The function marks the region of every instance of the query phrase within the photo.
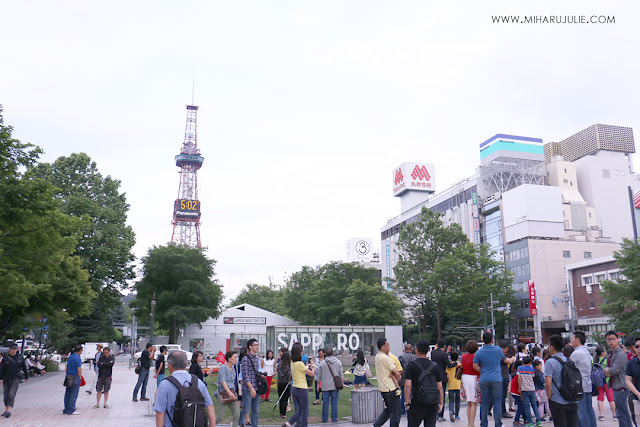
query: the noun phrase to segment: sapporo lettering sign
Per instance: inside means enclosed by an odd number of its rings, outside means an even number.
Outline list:
[[[294,343],[299,342],[305,348],[311,346],[313,352],[324,347],[324,339],[322,334],[316,333],[299,333],[301,334],[294,333],[290,334],[284,333],[280,333],[277,337],[279,345],[291,349]],[[360,336],[356,333],[352,333],[348,335],[344,333],[336,333],[337,343],[335,350],[338,351],[348,351],[348,349],[355,351],[359,349],[361,340]]]

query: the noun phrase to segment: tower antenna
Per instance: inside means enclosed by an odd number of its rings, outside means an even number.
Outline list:
[[[180,167],[180,179],[178,197],[174,203],[173,216],[173,231],[171,239],[173,244],[182,245],[193,248],[201,249],[200,230],[200,220],[201,216],[200,203],[198,196],[197,171],[201,168],[204,160],[197,145],[197,116],[198,106],[186,105],[187,117],[184,141],[179,155],[175,156],[176,166]]]
[[[194,67],[193,72],[192,95],[192,101],[191,105],[194,105],[194,101],[195,83],[195,64]]]

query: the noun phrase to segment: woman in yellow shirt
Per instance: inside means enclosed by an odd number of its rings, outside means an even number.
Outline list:
[[[299,342],[292,345],[291,354],[292,361],[291,370],[293,381],[292,394],[295,410],[294,415],[286,422],[282,424],[282,427],[290,427],[297,422],[299,427],[307,427],[309,412],[308,387],[306,379],[306,375],[315,376],[315,372],[316,368],[311,358],[308,359],[310,364],[310,370],[302,361],[302,355],[303,347]]]

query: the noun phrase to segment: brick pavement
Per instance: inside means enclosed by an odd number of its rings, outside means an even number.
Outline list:
[[[144,402],[132,402],[132,392],[138,378],[129,367],[128,356],[117,356],[113,372],[113,381],[108,403],[110,408],[92,409],[96,402],[95,384],[93,382],[95,375],[89,368],[88,364],[83,365],[87,386],[81,387],[77,403],[77,410],[81,415],[71,416],[62,414],[64,393],[63,380],[63,372],[51,373],[32,379],[27,383],[20,384],[11,418],[7,420],[0,418],[1,427],[17,426],[24,427],[49,426],[89,426],[94,427],[109,426],[138,427],[155,425],[155,414],[152,407],[152,401]],[[466,419],[466,404],[463,402],[460,412],[461,419],[455,423],[456,427],[468,426]],[[606,411],[607,421],[597,423],[599,427],[617,427],[617,422],[612,421],[608,405]],[[151,376],[147,396],[152,398],[156,390],[155,381]],[[339,422],[339,427],[352,427],[351,422]],[[504,427],[511,427],[512,419],[504,419]],[[402,417],[400,427],[407,427],[406,417]],[[444,427],[451,423],[447,421],[437,424]],[[85,392],[93,385],[92,395]],[[489,427],[493,426],[493,418],[489,419]],[[594,408],[597,413],[597,404],[594,397]],[[479,426],[479,418],[474,425]],[[551,427],[551,422],[544,425]],[[369,424],[358,424],[363,427]],[[321,424],[325,426],[332,424]]]

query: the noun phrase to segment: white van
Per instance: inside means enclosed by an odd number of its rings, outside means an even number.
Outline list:
[[[101,344],[103,348],[109,346],[109,343],[90,342],[83,344],[83,351],[81,357],[82,363],[87,363],[95,360],[95,356],[97,352],[97,344]]]

